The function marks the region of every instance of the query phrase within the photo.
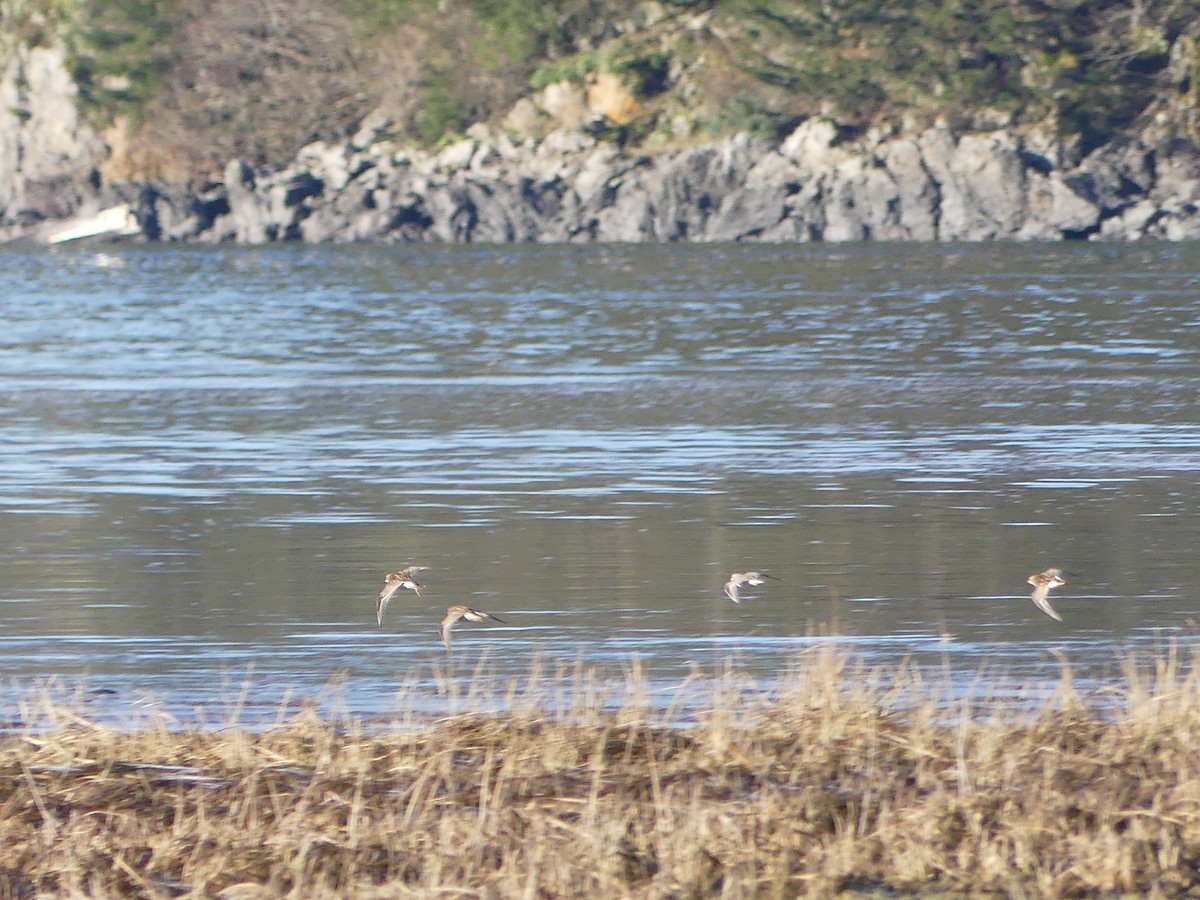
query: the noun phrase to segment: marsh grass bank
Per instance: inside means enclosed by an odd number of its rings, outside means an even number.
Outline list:
[[[835,650],[804,656],[782,686],[766,695],[733,670],[703,681],[709,702],[686,724],[675,711],[649,712],[633,670],[615,707],[590,690],[535,674],[522,684],[495,685],[507,711],[497,714],[463,713],[428,722],[399,718],[393,728],[336,722],[309,711],[283,714],[274,728],[173,728],[164,722],[130,731],[99,726],[68,705],[26,706],[19,715],[38,724],[9,732],[0,743],[0,896],[426,896],[793,896],[800,893],[987,893],[1052,896],[1102,893],[1181,894],[1200,882],[1200,674],[1175,654],[1127,666],[1123,685],[1090,697],[1077,693],[1066,664],[1056,693],[1035,708],[998,698],[938,702],[938,685],[914,668],[868,671]]]

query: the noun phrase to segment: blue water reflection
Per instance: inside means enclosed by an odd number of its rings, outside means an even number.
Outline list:
[[[1194,246],[870,246],[854,247],[143,248],[0,251],[0,646],[12,684],[84,678],[119,717],[151,697],[177,717],[230,702],[269,715],[285,697],[337,695],[351,713],[386,716],[408,684],[436,711],[447,663],[435,626],[446,604],[466,602],[501,614],[508,622],[456,630],[456,678],[482,657],[497,678],[518,676],[538,660],[595,664],[619,673],[635,654],[656,692],[734,660],[766,686],[803,651],[834,642],[876,665],[908,659],[946,674],[958,690],[1052,683],[1066,654],[1082,683],[1102,686],[1119,677],[1122,656],[1195,641],[1200,449],[1200,255]],[[392,604],[382,630],[374,625],[374,596],[385,572],[411,562],[429,565],[425,592]],[[1029,601],[1024,576],[1054,563],[1070,574],[1054,601],[1066,623],[1047,619]],[[720,591],[729,570],[763,567],[780,577],[736,607]]]

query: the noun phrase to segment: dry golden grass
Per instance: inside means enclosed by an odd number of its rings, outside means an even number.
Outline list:
[[[784,689],[767,698],[733,670],[707,683],[708,699],[700,716],[684,726],[675,711],[649,713],[636,669],[627,674],[625,702],[606,710],[613,686],[582,670],[501,688],[506,712],[368,728],[332,723],[305,711],[270,729],[148,727],[132,732],[97,726],[68,708],[28,710],[42,725],[8,734],[0,749],[0,895],[385,897],[398,896],[575,897],[777,896],[853,894],[1178,895],[1200,885],[1200,674],[1170,653],[1147,665],[1128,664],[1124,687],[1098,704],[1078,698],[1065,665],[1058,693],[1038,710],[987,699],[941,705],[930,699],[938,688],[913,669],[867,673],[833,650],[802,658]]]

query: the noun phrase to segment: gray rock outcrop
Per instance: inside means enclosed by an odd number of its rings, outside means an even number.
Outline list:
[[[107,152],[103,141],[80,121],[76,104],[77,89],[66,68],[64,48],[16,46],[9,52],[0,72],[0,236],[15,236],[44,224],[55,222],[112,204],[114,197],[105,193],[97,170]]]
[[[1188,143],[1152,148],[1130,138],[1107,145],[1077,160],[1044,133],[1007,130],[958,136],[941,125],[913,134],[883,132],[849,137],[833,122],[813,119],[776,146],[741,134],[706,146],[651,155],[625,152],[581,134],[554,133],[541,140],[516,141],[478,129],[473,136],[433,154],[385,143],[307,146],[288,170],[257,175],[237,161],[227,168],[224,186],[205,199],[159,192],[143,206],[148,229],[165,240],[240,241],[546,242],[908,240],[934,241],[1200,238],[1200,154]]]

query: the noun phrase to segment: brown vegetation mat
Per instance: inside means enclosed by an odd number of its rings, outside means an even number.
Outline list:
[[[344,896],[638,897],[935,894],[1089,895],[1099,893],[1180,894],[1200,884],[1200,679],[1170,654],[1149,667],[1127,666],[1125,684],[1099,707],[1076,697],[1066,668],[1056,697],[1035,711],[992,700],[938,704],[912,669],[865,675],[834,654],[818,654],[798,667],[786,690],[762,698],[733,673],[717,679],[705,711],[688,727],[667,724],[633,699],[615,712],[589,701],[547,712],[517,699],[503,715],[465,715],[380,731],[335,724],[306,713],[270,730],[146,728],[132,733],[98,726],[65,712],[56,726],[11,734],[0,742],[0,896]]]

